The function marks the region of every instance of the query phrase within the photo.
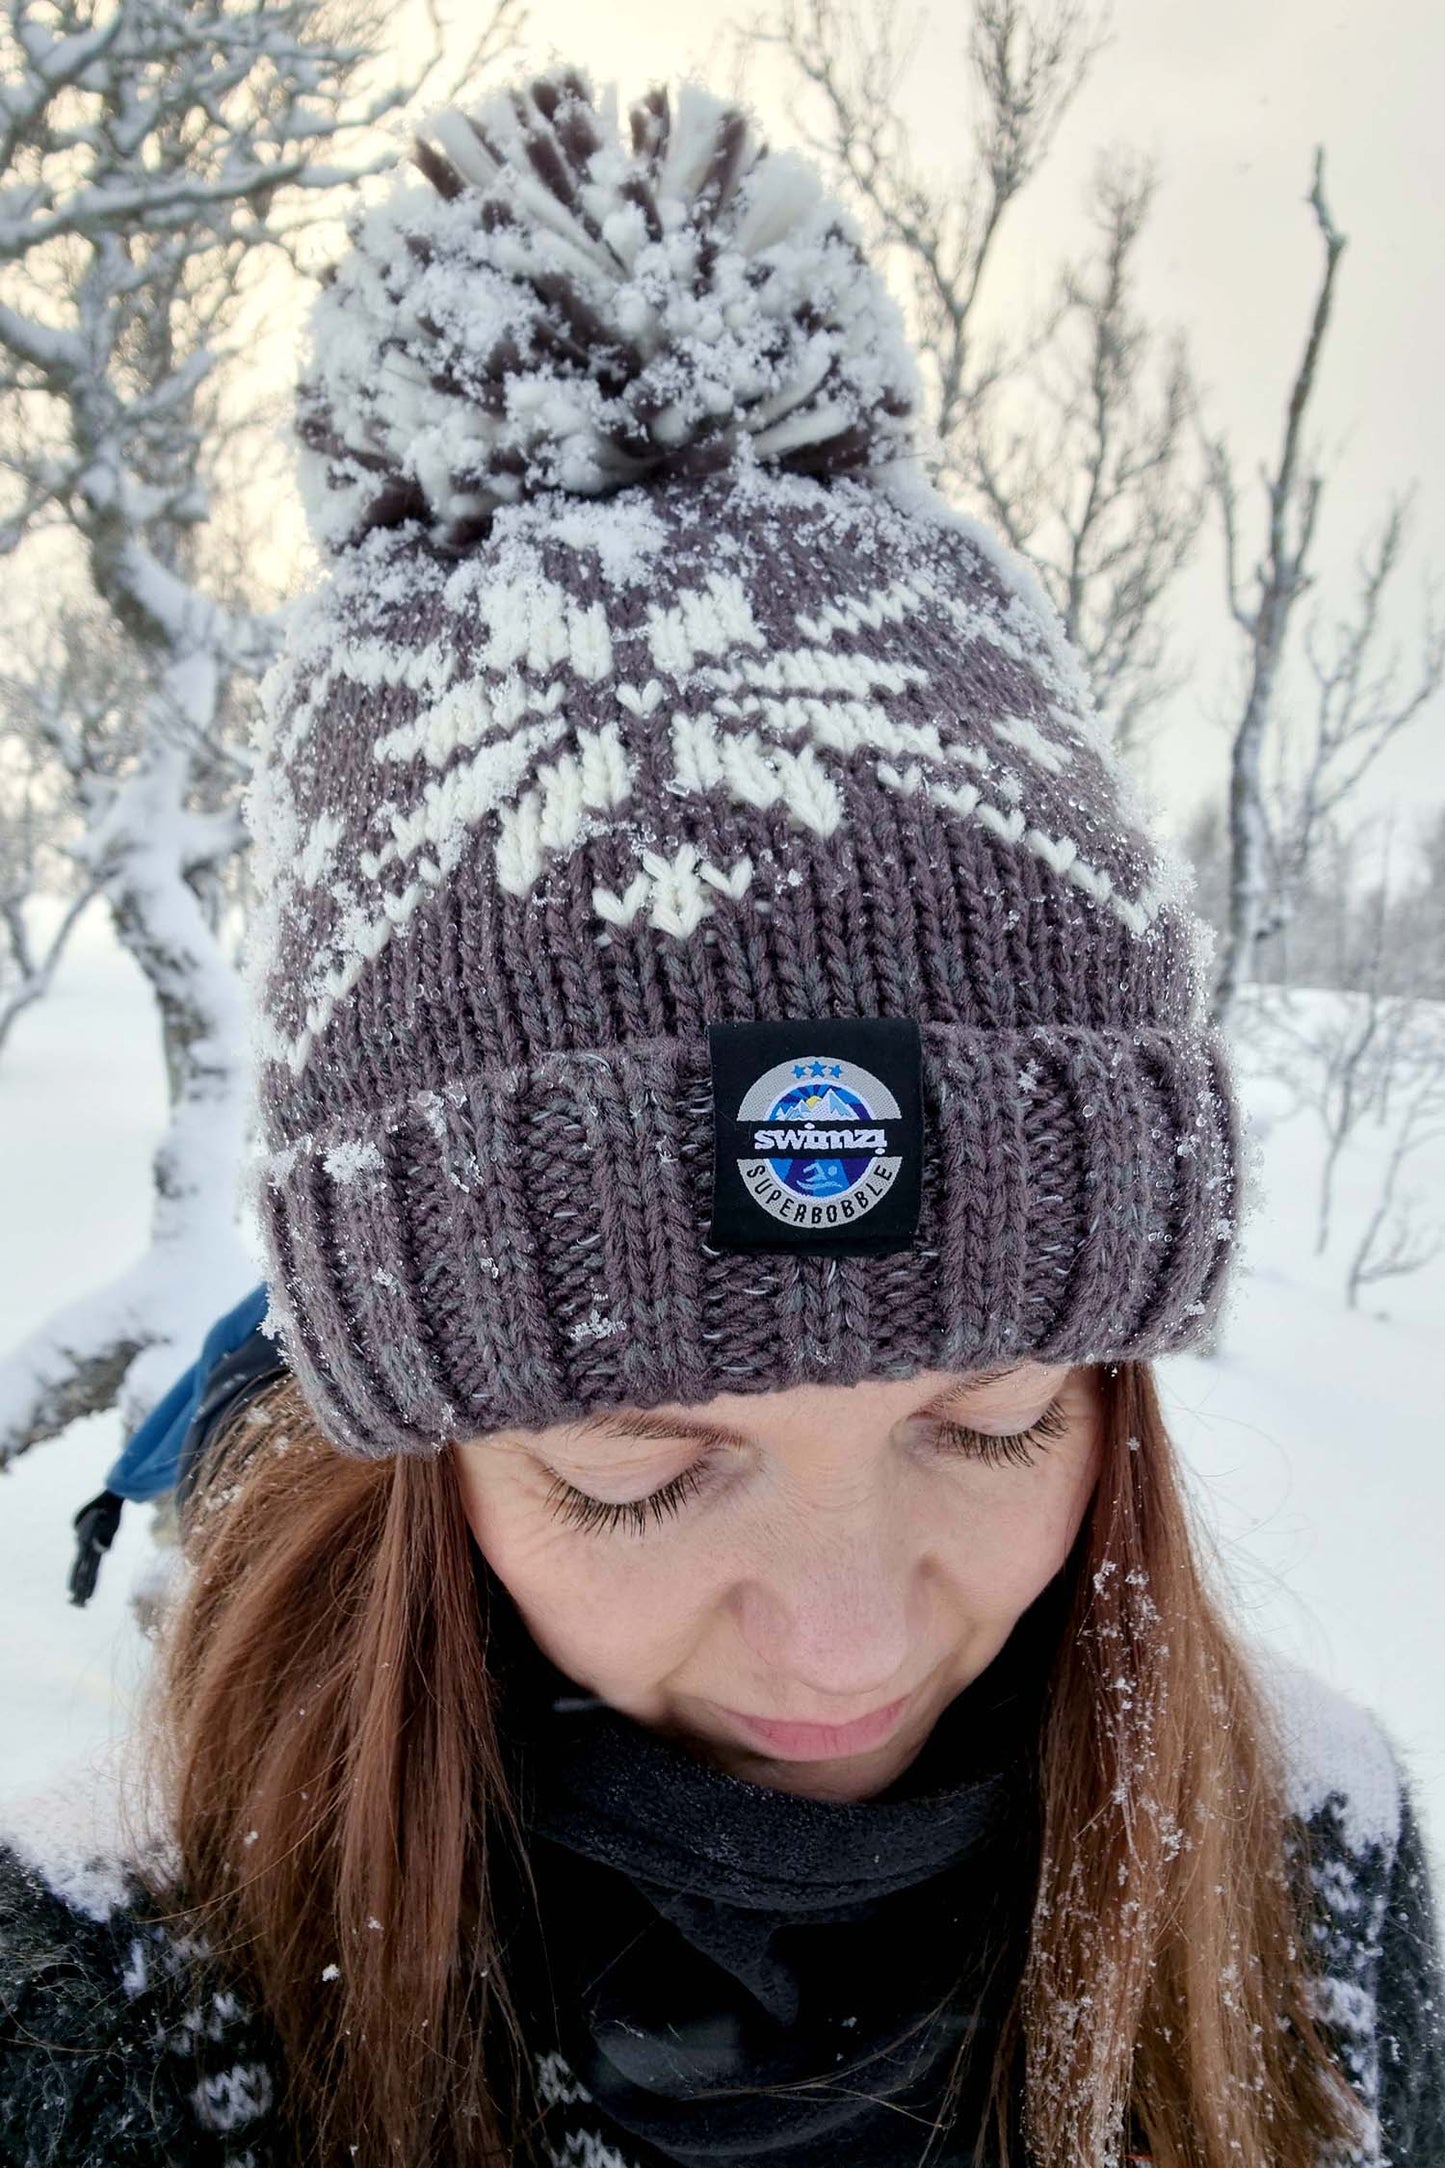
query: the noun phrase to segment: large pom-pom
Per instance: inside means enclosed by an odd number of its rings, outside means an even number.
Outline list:
[[[317,539],[337,549],[374,527],[418,519],[443,547],[462,548],[485,532],[497,507],[549,490],[595,496],[641,480],[702,473],[746,455],[803,473],[829,475],[895,460],[908,449],[918,381],[898,311],[861,252],[855,226],[804,159],[765,150],[748,115],[695,84],[652,92],[630,111],[630,145],[619,138],[614,91],[597,103],[581,74],[563,69],[491,98],[471,114],[449,109],[432,116],[414,154],[421,170],[351,225],[352,244],[312,310],[312,358],[299,392],[302,486]]]

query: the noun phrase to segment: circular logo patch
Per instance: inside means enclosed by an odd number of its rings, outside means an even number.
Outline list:
[[[890,1147],[885,1122],[899,1122],[901,1110],[893,1093],[872,1071],[856,1063],[820,1054],[781,1061],[754,1080],[738,1106],[737,1121],[750,1125],[749,1151],[737,1158],[738,1171],[751,1200],[773,1218],[795,1228],[843,1228],[859,1222],[889,1194],[902,1166],[902,1155]]]

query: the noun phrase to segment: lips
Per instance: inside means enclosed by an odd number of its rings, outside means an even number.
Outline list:
[[[834,1759],[865,1752],[883,1743],[897,1728],[913,1697],[907,1697],[841,1726],[773,1720],[726,1709],[720,1711],[743,1741],[777,1759],[789,1761],[818,1761]]]

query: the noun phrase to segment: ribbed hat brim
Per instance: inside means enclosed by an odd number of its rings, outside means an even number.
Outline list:
[[[669,1040],[544,1056],[526,1067],[467,1076],[384,1109],[365,1130],[312,1136],[257,1167],[256,1203],[268,1255],[271,1302],[290,1361],[319,1420],[339,1449],[362,1456],[424,1451],[500,1428],[542,1427],[602,1406],[703,1402],[718,1394],[986,1367],[1015,1358],[1054,1363],[1151,1358],[1205,1335],[1221,1302],[1242,1173],[1239,1117],[1217,1033],[1044,1026],[1015,1031],[922,1025],[925,1145],[917,1243],[886,1257],[722,1252],[709,1247],[713,1137],[706,1042]]]

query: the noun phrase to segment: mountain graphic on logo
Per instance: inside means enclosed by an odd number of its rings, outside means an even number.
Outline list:
[[[856,1121],[859,1112],[855,1105],[840,1097],[830,1086],[827,1091],[805,1101],[801,1109],[792,1110],[805,1112],[812,1119],[830,1116],[846,1121]]]

